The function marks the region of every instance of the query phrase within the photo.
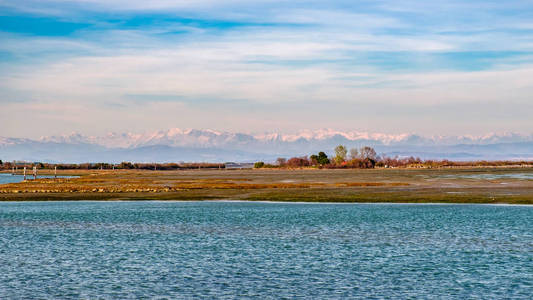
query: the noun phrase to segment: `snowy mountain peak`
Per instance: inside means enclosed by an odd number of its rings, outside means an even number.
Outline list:
[[[341,142],[358,142],[377,145],[444,145],[467,144],[488,144],[505,143],[528,142],[533,141],[533,134],[525,135],[514,133],[490,133],[478,136],[471,135],[455,136],[431,136],[427,137],[415,134],[396,134],[374,133],[355,131],[341,131],[332,129],[306,130],[291,134],[283,134],[274,132],[259,134],[235,133],[205,129],[207,130],[173,128],[171,129],[145,133],[116,133],[112,132],[102,136],[85,136],[77,132],[58,136],[47,136],[39,138],[38,142],[46,142],[76,144],[93,144],[110,148],[126,148],[158,145],[196,147],[218,147],[232,145],[263,144],[278,143],[289,144],[299,142],[325,141],[329,140]],[[1,138],[0,145],[15,142],[7,138]]]
[[[86,136],[77,132],[56,136],[45,136],[36,140],[17,138],[0,137],[0,159],[12,160],[76,162],[127,161],[210,161],[214,162],[227,161],[250,161],[259,160],[272,161],[279,157],[307,155],[321,151],[331,154],[335,146],[341,144],[351,148],[367,145],[375,147],[378,153],[390,156],[402,156],[411,155],[434,159],[465,159],[469,160],[490,159],[531,159],[533,155],[533,134],[527,135],[512,133],[493,133],[477,136],[470,135],[458,136],[425,136],[414,134],[392,134],[355,131],[341,131],[332,129],[306,130],[297,133],[285,134],[275,132],[255,134],[222,131],[172,128],[172,129],[141,133],[120,133],[112,132],[99,136]]]

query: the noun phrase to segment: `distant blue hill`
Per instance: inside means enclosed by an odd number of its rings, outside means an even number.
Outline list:
[[[279,147],[243,147],[239,149],[223,147],[182,147],[163,145],[156,145],[133,147],[126,148],[122,147],[113,148],[87,143],[65,143],[30,141],[20,143],[0,145],[0,159],[7,161],[16,160],[71,163],[94,162],[112,162],[116,163],[124,161],[147,162],[221,162],[232,161],[236,162],[273,161],[278,157],[286,157],[308,155],[320,151],[324,151],[331,155],[335,146],[343,141],[335,140],[328,142],[308,143],[300,149],[294,145],[285,148]],[[483,145],[397,145],[373,145],[379,154],[393,157],[398,156],[402,157],[413,156],[425,159],[474,160],[504,160],[533,159],[533,142],[524,142],[522,143],[503,143]],[[344,141],[345,145],[349,147],[359,147],[361,142],[351,143]]]

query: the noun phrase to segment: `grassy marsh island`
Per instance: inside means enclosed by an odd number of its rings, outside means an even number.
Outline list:
[[[380,202],[403,203],[490,203],[533,204],[533,168],[529,167],[499,168],[460,168],[414,169],[405,168],[391,169],[380,168],[372,169],[316,169],[312,168],[292,169],[204,170],[149,171],[151,170],[57,170],[58,175],[81,176],[77,178],[44,178],[0,185],[0,201],[82,200],[225,200],[331,202]],[[39,175],[47,175],[46,171],[41,171]]]

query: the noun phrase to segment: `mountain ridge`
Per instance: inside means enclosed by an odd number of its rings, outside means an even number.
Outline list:
[[[183,146],[187,144],[214,146],[222,144],[220,143],[249,142],[254,141],[263,143],[282,142],[288,143],[300,141],[317,141],[337,138],[349,141],[360,141],[386,145],[407,144],[437,144],[442,145],[465,144],[488,144],[533,141],[533,133],[529,135],[513,133],[491,133],[477,136],[473,135],[449,136],[442,135],[426,136],[412,133],[392,134],[363,132],[359,131],[341,131],[330,129],[323,129],[312,131],[307,130],[294,134],[286,134],[271,132],[260,134],[252,134],[237,132],[219,131],[208,129],[203,130],[195,129],[186,129],[172,128],[172,129],[143,133],[116,133],[112,132],[102,136],[88,136],[75,132],[66,135],[52,136],[44,136],[36,140],[43,142],[83,143],[96,144],[110,148],[121,147],[134,147],[150,145],[162,145]]]
[[[419,156],[424,159],[486,160],[503,159],[533,159],[533,134],[529,135],[510,133],[498,134],[494,133],[477,136],[424,136],[416,134],[390,134],[324,129],[313,131],[304,131],[294,134],[269,133],[255,134],[211,130],[185,129],[174,128],[146,133],[111,133],[101,136],[88,136],[76,132],[64,135],[43,137],[36,139],[0,137],[0,159],[57,162],[106,162],[135,161],[144,162],[193,161],[215,162],[228,161],[252,161],[259,160],[272,161],[279,157],[310,155],[322,150],[331,155],[335,146],[342,144],[350,148],[368,145],[376,148],[378,153],[389,156]]]

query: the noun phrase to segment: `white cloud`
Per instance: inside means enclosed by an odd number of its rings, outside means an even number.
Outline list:
[[[94,57],[79,57],[25,68],[4,78],[0,88],[22,91],[34,98],[35,102],[5,105],[3,109],[6,118],[24,113],[37,116],[35,120],[51,127],[61,128],[61,124],[79,129],[90,128],[98,133],[119,127],[149,128],[154,129],[178,126],[202,128],[206,127],[241,130],[252,128],[257,130],[274,127],[278,130],[295,129],[318,126],[322,127],[355,126],[372,130],[377,127],[392,130],[401,119],[404,130],[416,128],[416,122],[429,122],[424,130],[446,133],[451,126],[442,120],[449,112],[458,126],[463,126],[470,116],[464,112],[481,109],[490,116],[507,103],[513,103],[519,111],[533,113],[528,105],[533,88],[529,78],[533,78],[533,66],[477,72],[388,73],[376,71],[370,72],[337,68],[335,64],[300,66],[249,64],[242,62],[250,49],[230,48],[234,43],[215,47],[199,45],[196,51],[192,47],[147,51],[137,54]],[[519,131],[528,121],[518,115],[515,121],[505,118],[480,123],[480,128],[492,123],[492,128],[474,130],[484,132],[508,126],[510,130]],[[154,101],[133,100],[128,95],[155,95]],[[169,101],[158,101],[157,95],[172,96]],[[454,105],[462,111],[459,115],[448,109]],[[448,108],[446,112],[431,110],[443,106]],[[395,108],[396,113],[386,110],[388,105]],[[272,49],[264,49],[265,53],[276,54]],[[238,99],[242,101],[236,106],[230,102]],[[346,114],[353,111],[353,118]],[[398,110],[403,105],[406,109]]]
[[[8,124],[1,130],[34,135],[30,129],[20,129],[23,122],[13,116],[29,113],[35,121],[48,125],[37,130],[63,132],[63,126],[100,132],[123,128],[211,127],[236,130],[273,128],[281,131],[314,127],[354,127],[366,129],[409,131],[423,125],[425,131],[458,131],[467,124],[479,133],[502,128],[520,132],[532,124],[524,115],[533,114],[529,98],[533,91],[529,78],[533,78],[533,66],[523,62],[532,57],[507,58],[491,65],[489,69],[475,72],[459,71],[455,68],[417,68],[410,65],[389,72],[386,67],[395,63],[393,54],[412,54],[406,61],[422,66],[433,63],[429,54],[460,51],[533,51],[530,35],[491,30],[495,28],[530,28],[526,20],[499,19],[502,25],[479,22],[432,22],[417,20],[433,13],[442,18],[441,7],[447,12],[465,9],[460,3],[430,4],[422,10],[401,12],[414,15],[413,19],[385,11],[345,10],[334,7],[303,6],[298,4],[270,5],[270,1],[257,2],[187,1],[48,1],[46,6],[33,1],[13,3],[0,0],[1,4],[24,9],[35,3],[34,9],[50,7],[50,14],[74,15],[97,11],[128,12],[153,10],[189,16],[256,23],[222,30],[196,24],[153,24],[134,29],[99,27],[66,37],[40,37],[2,33],[0,49],[24,58],[14,62],[4,62],[0,71],[0,101],[3,105],[2,116]],[[500,107],[511,102],[518,112],[515,118],[505,115],[493,120],[479,117],[474,121],[467,116],[481,110],[488,116],[510,111]],[[391,53],[385,62],[372,62],[368,57],[376,53]],[[182,35],[162,35],[172,30],[185,30]],[[283,23],[277,26],[256,26],[261,22]],[[419,2],[412,2],[407,8],[418,6]],[[452,113],[455,105],[460,112]]]

